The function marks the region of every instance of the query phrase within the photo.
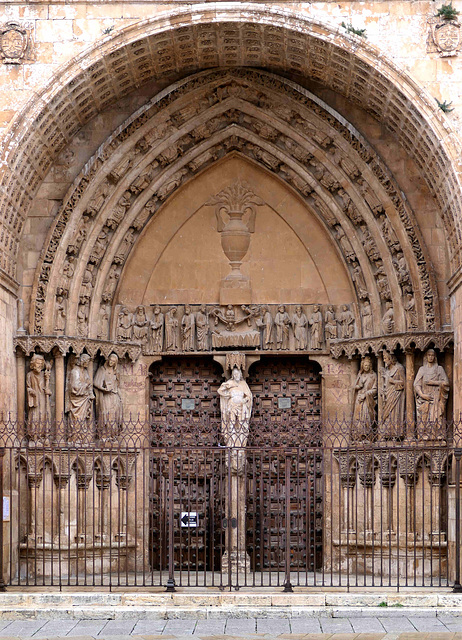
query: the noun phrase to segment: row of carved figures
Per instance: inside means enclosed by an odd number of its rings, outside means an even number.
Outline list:
[[[249,347],[282,350],[322,350],[326,342],[338,338],[348,339],[355,337],[356,329],[355,315],[347,304],[336,310],[333,305],[327,305],[323,311],[322,305],[314,304],[307,313],[302,305],[249,305],[220,307],[215,305],[202,305],[193,309],[192,305],[187,304],[183,307],[173,306],[163,308],[159,305],[155,306],[151,315],[145,306],[140,305],[132,312],[124,305],[118,312],[115,336],[117,341],[124,342],[135,341],[141,343],[144,353],[154,353],[166,351],[203,351],[232,347]],[[275,312],[273,317],[272,306]]]
[[[387,439],[399,438],[404,436],[406,390],[406,373],[403,365],[399,363],[395,355],[384,351],[383,356],[384,365],[381,376],[383,380],[379,381],[370,357],[366,356],[362,359],[354,387],[355,394],[353,412],[355,439],[369,439],[372,432],[372,426],[376,421],[377,400],[380,386],[382,405],[380,420],[378,424],[378,436]],[[418,427],[421,431],[420,436],[424,438],[441,438],[441,432],[433,434],[428,429],[428,425],[438,426],[443,424],[450,387],[448,377],[443,367],[438,364],[436,352],[430,348],[424,355],[423,365],[419,369],[413,383],[416,408],[416,419]]]
[[[112,353],[102,365],[97,369],[93,380],[89,370],[91,358],[88,354],[84,353],[75,359],[69,370],[65,387],[65,412],[68,416],[70,432],[85,425],[94,418],[94,408],[96,408],[96,417],[100,423],[106,425],[106,436],[116,436],[123,419],[122,401],[119,389],[118,356]],[[50,399],[52,394],[50,380],[52,364],[40,354],[33,354],[30,363],[30,369],[26,377],[29,436],[33,438],[44,438],[47,433],[47,426],[51,420],[51,412]],[[110,430],[108,434],[108,424]]]

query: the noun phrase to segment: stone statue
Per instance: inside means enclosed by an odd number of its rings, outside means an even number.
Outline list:
[[[26,377],[28,416],[28,432],[31,437],[40,437],[44,436],[46,431],[45,427],[49,423],[51,418],[50,407],[50,398],[51,394],[50,385],[51,363],[46,363],[45,359],[42,355],[34,354],[31,359],[30,364],[30,370]]]
[[[88,368],[92,358],[87,354],[83,353],[76,360],[70,372],[66,387],[66,406],[65,410],[69,415],[69,428],[70,436],[72,436],[74,429],[82,426],[92,418],[94,396],[92,383]]]
[[[301,306],[297,306],[294,314],[292,320],[293,332],[294,330],[295,348],[297,350],[307,350],[307,332],[308,320]]]
[[[63,334],[65,330],[67,312],[66,309],[66,301],[62,291],[58,291],[56,299],[55,316],[55,332],[59,335]]]
[[[195,315],[191,311],[191,307],[187,304],[185,307],[185,311],[181,321],[182,339],[182,349],[185,351],[194,351],[195,325]]]
[[[325,334],[326,340],[333,340],[337,339],[338,333],[337,317],[334,309],[333,305],[329,305],[327,310],[325,314]]]
[[[386,301],[386,310],[383,316],[382,321],[383,329],[386,334],[390,334],[394,332],[395,323],[394,320],[394,314],[393,303],[390,301]]]
[[[159,306],[156,304],[151,322],[152,338],[152,350],[154,353],[162,351],[163,347],[163,339],[164,317]]]
[[[354,410],[353,415],[354,423],[353,434],[356,439],[371,438],[371,433],[370,429],[375,419],[375,412],[377,393],[377,376],[372,367],[372,361],[368,355],[361,360],[360,370],[356,379],[354,389],[355,393]]]
[[[89,262],[86,266],[82,279],[81,290],[81,294],[80,292],[81,297],[85,298],[89,300],[91,299],[93,290],[93,271],[94,265]]]
[[[166,350],[178,350],[178,330],[179,322],[176,316],[176,307],[170,307],[169,311],[165,315],[165,332]]]
[[[119,390],[118,357],[115,353],[111,353],[106,361],[96,372],[94,380],[94,386],[96,398],[96,408],[97,418],[103,429],[103,435],[113,437],[119,434],[123,416],[122,411],[122,402]]]
[[[127,307],[122,307],[119,312],[117,324],[116,340],[124,342],[132,340],[132,334],[133,320],[131,315]]]
[[[108,335],[108,326],[110,310],[110,305],[103,302],[100,307],[99,311],[98,322],[98,331],[97,336],[101,339],[107,339]]]
[[[319,305],[314,305],[313,312],[309,319],[309,324],[311,328],[310,333],[310,350],[318,350],[322,349],[323,343],[323,328],[322,315]]]
[[[349,309],[348,305],[342,305],[342,309],[339,315],[339,319],[341,331],[340,337],[344,339],[349,339],[354,337],[355,323],[355,318],[353,312]]]
[[[404,306],[406,314],[407,330],[416,329],[418,325],[417,320],[417,315],[415,299],[413,293],[407,293],[405,297]]]
[[[382,418],[380,422],[378,436],[388,439],[404,436],[405,387],[405,372],[404,368],[397,360],[395,355],[384,350],[383,355],[384,364],[383,377],[383,387],[382,396],[383,400],[382,411]]]
[[[239,368],[234,367],[230,379],[226,381],[219,387],[218,392],[220,396],[221,422],[221,428],[224,444],[228,447],[246,447],[249,431],[249,424],[252,408],[252,394]]]
[[[196,327],[197,349],[200,351],[208,351],[209,321],[207,311],[205,305],[202,305],[196,315]]]
[[[289,336],[290,318],[288,314],[284,305],[280,305],[278,308],[278,311],[275,317],[276,333],[276,348],[279,350],[287,350],[289,347]]]
[[[417,423],[436,423],[443,420],[450,387],[448,378],[443,368],[438,364],[435,351],[433,349],[429,349],[424,356],[424,364],[419,368],[414,383],[414,389],[416,402],[417,418]],[[422,437],[426,437],[424,433]]]
[[[149,340],[149,328],[146,313],[144,306],[140,305],[136,308],[132,323],[133,339],[140,342],[144,351],[146,350]]]
[[[363,304],[361,310],[362,325],[363,333],[363,337],[370,337],[373,335],[373,331],[372,310],[371,305],[368,299],[366,299]]]
[[[261,306],[261,312],[260,316],[256,320],[256,326],[260,329],[262,329],[262,346],[265,351],[272,348],[272,343],[273,319],[269,310],[267,306]]]

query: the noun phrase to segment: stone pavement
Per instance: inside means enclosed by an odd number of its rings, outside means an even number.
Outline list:
[[[70,638],[76,640],[245,640],[254,638],[265,640],[462,640],[462,610],[460,616],[442,613],[438,616],[419,615],[405,612],[401,615],[387,616],[271,618],[178,619],[161,620],[121,619],[112,620],[68,619],[30,620],[24,619],[0,621],[0,640],[11,640],[22,638],[47,639]]]

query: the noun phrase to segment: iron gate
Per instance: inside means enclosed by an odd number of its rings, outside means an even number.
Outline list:
[[[294,587],[429,586],[458,586],[460,582],[460,487],[461,425],[406,427],[402,439],[384,439],[385,428],[374,426],[358,440],[356,425],[344,422],[301,421],[296,417],[264,416],[252,421],[248,446],[244,449],[222,447],[218,418],[199,414],[159,413],[153,424],[127,423],[107,439],[98,435],[97,425],[83,424],[80,433],[73,424],[73,438],[66,437],[66,425],[50,425],[35,442],[27,439],[25,425],[3,422],[0,479],[3,484],[3,575],[8,586],[38,586],[165,587],[210,585],[225,588],[265,586],[289,589]]]

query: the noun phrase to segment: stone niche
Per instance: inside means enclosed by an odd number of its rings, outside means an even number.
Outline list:
[[[179,190],[154,217],[133,249],[122,276],[115,303],[132,307],[136,305],[223,303],[220,290],[221,283],[231,269],[222,248],[218,231],[215,206],[206,203],[222,190],[238,180],[246,183],[264,203],[256,208],[255,232],[251,234],[250,246],[243,260],[241,271],[250,281],[252,304],[350,304],[355,301],[352,286],[345,267],[326,228],[288,186],[259,167],[237,155],[232,155],[217,163]]]

